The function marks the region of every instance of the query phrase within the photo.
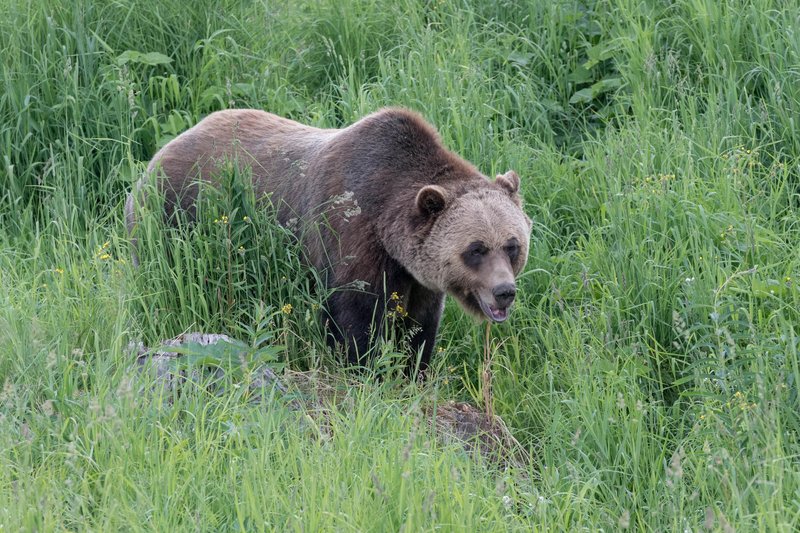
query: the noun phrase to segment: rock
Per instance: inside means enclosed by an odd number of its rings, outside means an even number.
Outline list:
[[[214,367],[207,365],[195,365],[181,364],[181,359],[186,357],[186,353],[162,349],[166,347],[184,348],[188,346],[209,346],[224,342],[232,345],[235,341],[223,334],[211,334],[194,332],[182,334],[176,337],[162,342],[161,348],[154,351],[147,348],[140,342],[128,344],[129,352],[135,355],[140,371],[149,373],[156,384],[161,385],[168,393],[177,393],[179,386],[188,380],[197,383],[205,383],[214,388],[221,388],[225,372],[221,367]],[[286,394],[287,390],[273,370],[268,365],[263,365],[249,375],[249,387],[254,392],[259,392],[266,387],[275,387],[279,392]]]

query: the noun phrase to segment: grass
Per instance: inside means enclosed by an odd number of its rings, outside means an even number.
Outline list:
[[[798,4],[766,0],[710,1],[593,0],[546,2],[323,0],[316,2],[81,2],[0,0],[0,243],[0,526],[10,531],[97,530],[637,530],[794,531],[800,523],[798,358],[800,181]],[[522,176],[526,210],[536,224],[528,267],[520,280],[520,298],[508,323],[493,329],[494,407],[534,458],[528,468],[503,470],[433,439],[420,405],[450,399],[480,401],[483,330],[451,303],[446,309],[431,381],[422,387],[391,379],[362,381],[333,412],[331,433],[322,432],[274,397],[253,405],[234,389],[220,396],[190,385],[178,399],[158,394],[131,369],[130,340],[153,342],[189,330],[221,331],[251,344],[267,331],[284,349],[279,357],[291,367],[339,370],[325,347],[315,310],[324,299],[291,239],[268,212],[255,210],[246,190],[225,186],[197,227],[188,232],[165,228],[151,208],[140,227],[147,241],[141,269],[132,270],[121,211],[124,196],[159,147],[215,109],[255,106],[317,126],[339,127],[387,104],[416,108],[438,127],[446,144],[492,175],[513,168]]]

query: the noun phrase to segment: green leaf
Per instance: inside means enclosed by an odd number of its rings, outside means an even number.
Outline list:
[[[251,354],[251,361],[254,363],[270,363],[278,361],[278,355],[285,350],[285,345],[272,345],[257,350]]]
[[[216,86],[210,86],[203,90],[200,96],[200,102],[205,107],[209,107],[213,105],[217,105],[224,108],[226,104],[226,92],[225,88]]]
[[[621,78],[605,78],[591,85],[591,87],[593,98],[603,93],[619,88],[622,84]]]
[[[243,343],[239,341],[227,341],[221,340],[213,344],[186,343],[180,346],[160,346],[156,351],[171,352],[185,356],[185,360],[191,363],[197,363],[209,361],[223,362],[224,361],[234,361],[238,362],[239,357],[248,352],[248,347]]]
[[[528,65],[533,55],[528,53],[524,53],[516,51],[512,51],[508,56],[508,61],[516,64],[523,67]]]
[[[266,342],[267,342],[273,339],[275,335],[273,331],[267,331],[258,337],[254,343],[255,346],[260,346]]]
[[[574,71],[567,75],[567,81],[577,84],[582,84],[591,81],[592,77],[591,71],[583,66],[578,66]]]
[[[143,53],[135,50],[127,50],[116,58],[116,63],[121,66],[130,63],[136,63],[154,66],[159,65],[169,64],[173,61],[171,58],[158,52]]]
[[[619,50],[619,45],[615,43],[598,43],[597,45],[593,46],[587,50],[587,54],[588,60],[583,65],[588,71],[601,62],[612,57],[615,51]]]
[[[172,59],[164,54],[157,52],[152,52],[145,54],[141,57],[140,62],[149,65],[159,65],[170,64],[172,61]]]
[[[760,280],[755,278],[752,282],[752,288],[754,296],[762,298],[779,297],[783,297],[788,296],[791,292],[791,285],[775,279]]]
[[[580,90],[573,94],[569,101],[570,104],[582,103],[587,104],[603,93],[619,88],[622,84],[621,78],[604,78],[591,86]]]
[[[583,103],[590,103],[593,98],[593,92],[591,88],[585,88],[580,90],[573,94],[569,101],[570,104]]]

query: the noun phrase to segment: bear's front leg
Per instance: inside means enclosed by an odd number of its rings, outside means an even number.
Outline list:
[[[374,341],[380,335],[384,318],[384,306],[379,305],[379,296],[373,292],[350,290],[341,290],[333,293],[327,303],[327,316],[330,321],[329,328],[329,339],[334,348],[338,345],[344,346],[347,352],[347,360],[349,364],[357,366],[366,364],[368,353],[374,345]]]
[[[407,307],[409,326],[418,329],[410,339],[411,357],[408,370],[413,371],[416,366],[421,374],[427,369],[434,347],[443,309],[445,294],[429,290],[416,282],[411,285]],[[417,367],[417,357],[419,358]]]
[[[334,291],[327,303],[328,318],[332,321],[331,327],[333,344],[345,344],[348,362],[354,365],[364,365],[377,340],[384,337],[388,303],[393,293],[406,294],[411,290],[412,278],[399,264],[385,254],[370,250],[371,253],[363,253],[358,256],[365,260],[344,265],[344,269],[337,273],[337,278],[349,280],[358,279],[366,285],[363,290],[347,288]],[[373,268],[373,273],[364,272],[365,264]]]

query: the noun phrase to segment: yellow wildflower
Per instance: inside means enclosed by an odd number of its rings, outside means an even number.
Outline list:
[[[281,309],[284,314],[287,315],[291,314],[293,309],[293,308],[292,304],[284,304]]]
[[[54,271],[58,274],[62,274],[64,273],[64,269],[60,268],[55,268]]]
[[[96,257],[102,260],[106,260],[111,257],[107,250],[110,245],[110,241],[107,241],[100,246],[99,246],[96,253]]]

